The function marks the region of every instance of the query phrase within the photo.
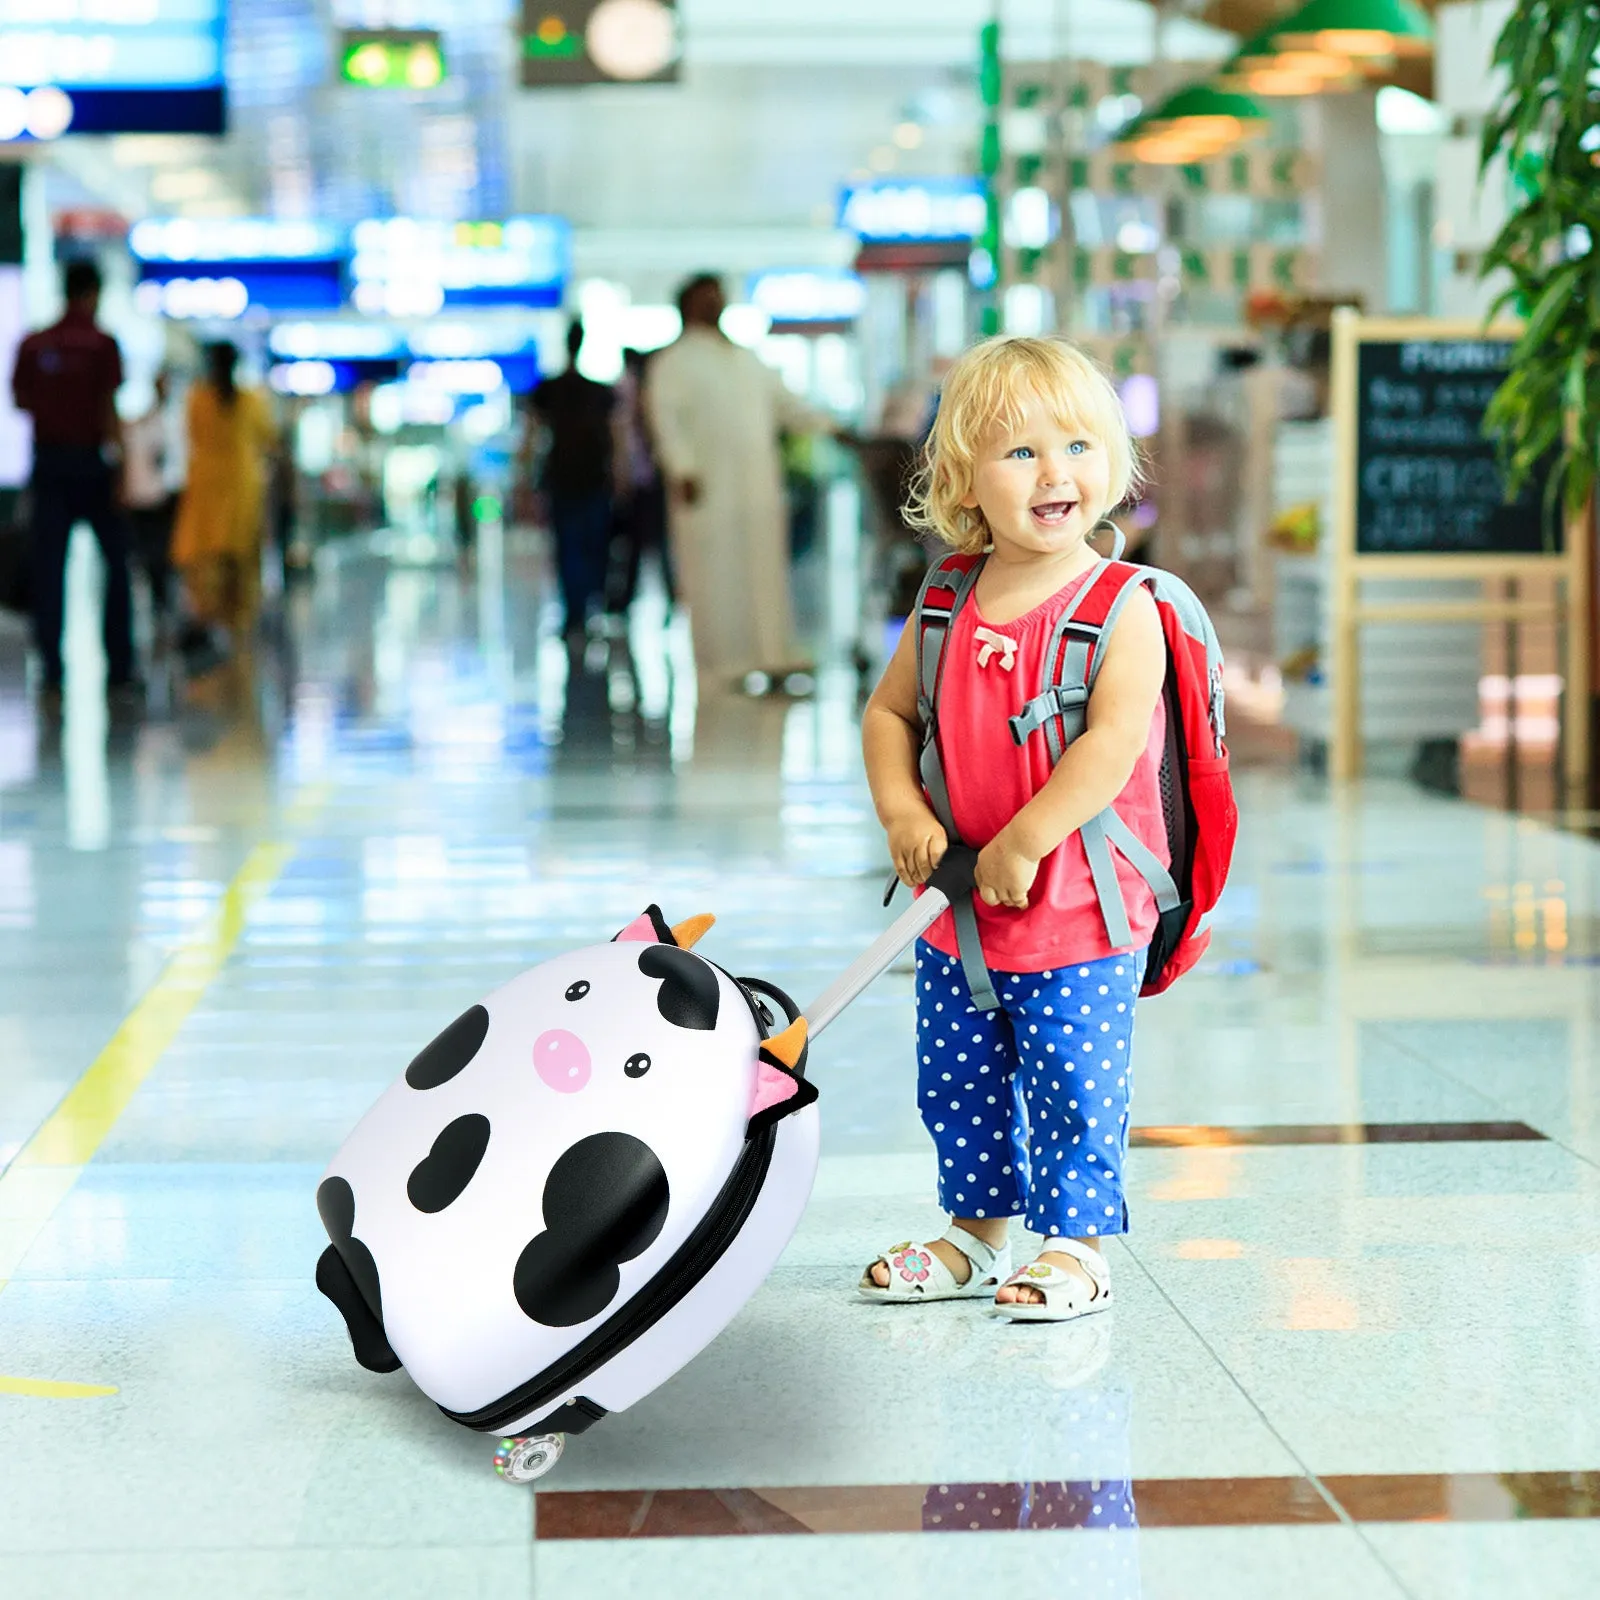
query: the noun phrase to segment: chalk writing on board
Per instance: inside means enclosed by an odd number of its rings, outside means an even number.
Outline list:
[[[1510,345],[1502,340],[1366,341],[1358,346],[1357,417],[1357,549],[1365,553],[1539,553],[1549,548],[1542,508],[1542,484],[1534,484],[1509,506],[1493,441],[1483,433],[1483,415],[1509,364]]]

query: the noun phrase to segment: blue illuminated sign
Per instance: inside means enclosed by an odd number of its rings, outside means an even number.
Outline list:
[[[146,220],[135,225],[129,235],[129,247],[139,261],[185,263],[230,260],[301,260],[338,258],[344,251],[339,229],[329,224],[305,221],[240,218],[212,219],[171,218]]]
[[[225,128],[225,0],[0,0],[0,138],[53,138],[65,133],[167,132],[221,133]]]
[[[352,298],[356,309],[371,315],[428,316],[445,307],[510,305],[550,309],[561,306],[570,269],[570,229],[564,217],[527,215],[498,222],[443,222],[406,218],[372,219],[358,223],[352,231]]]
[[[285,361],[363,361],[399,358],[407,353],[407,340],[398,328],[378,323],[332,320],[281,323],[273,327],[268,336],[268,349],[275,358]]]
[[[268,370],[268,384],[275,392],[288,396],[306,398],[353,391],[363,384],[391,382],[400,377],[401,363],[398,359],[352,359],[346,360],[297,359],[273,363]]]
[[[265,219],[151,219],[137,224],[129,235],[130,247],[139,264],[139,284],[134,297],[142,310],[179,318],[234,318],[250,307],[274,311],[335,310],[343,303],[344,246],[338,229],[323,224]]]
[[[862,314],[866,303],[866,284],[858,274],[844,269],[809,268],[786,270],[773,270],[753,275],[747,283],[746,299],[766,313],[776,327],[833,326],[853,322]]]
[[[837,225],[857,235],[863,243],[924,243],[969,241],[983,233],[987,220],[987,195],[980,178],[883,179],[842,189]]]
[[[348,372],[409,360],[409,372],[418,383],[466,385],[460,392],[493,391],[502,381],[516,393],[531,389],[540,378],[537,340],[482,321],[432,320],[404,330],[388,322],[333,319],[280,322],[268,333],[268,351],[285,370],[284,381],[305,385],[325,381],[324,367],[339,377],[334,387],[347,386]],[[302,387],[284,392],[301,393],[322,392]]]

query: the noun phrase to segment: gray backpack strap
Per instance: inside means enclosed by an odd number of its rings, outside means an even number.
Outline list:
[[[1153,586],[1155,574],[1142,572],[1122,585],[1098,630],[1081,629],[1067,641],[1058,682],[1046,682],[1042,692],[1011,720],[1013,737],[1020,746],[1035,731],[1044,727],[1053,766],[1086,726],[1088,699],[1107,651],[1093,646],[1108,639],[1135,589]],[[1112,948],[1130,948],[1133,936],[1111,849],[1116,848],[1150,887],[1159,911],[1166,912],[1179,904],[1179,892],[1171,873],[1110,806],[1078,829]],[[1046,653],[1044,670],[1048,678],[1064,635],[1072,632],[1072,614],[1111,562],[1104,559],[1057,624]],[[1117,529],[1119,554],[1123,542]]]
[[[950,907],[956,933],[958,952],[974,1005],[979,1011],[993,1011],[1001,1006],[983,955],[975,908],[975,891],[954,898]]]
[[[1187,585],[1169,573],[1147,568],[1142,583],[1155,597],[1159,585],[1161,599],[1173,609],[1186,633],[1203,643],[1206,652],[1209,687],[1209,711],[1214,737],[1213,756],[1220,758],[1225,752],[1226,726],[1223,679],[1224,665],[1221,647],[1210,619],[1203,605]],[[1130,585],[1117,598],[1107,619],[1106,632],[1110,630],[1135,585]],[[1098,657],[1091,667],[1090,687],[1098,671],[1100,662]]]
[[[1132,933],[1120,885],[1111,855],[1106,826],[1107,812],[1102,812],[1081,826],[1079,832],[1106,927],[1108,940],[1114,950],[1131,947]]]
[[[1085,727],[1093,638],[1075,637],[1068,643],[1059,682],[1051,680],[1051,670],[1061,644],[1062,636],[1071,630],[1074,615],[1111,563],[1103,557],[1057,620],[1045,653],[1043,670],[1045,679],[1040,693],[1026,703],[1020,712],[1008,720],[1014,742],[1022,747],[1037,730],[1044,728],[1053,764]],[[1056,717],[1065,724],[1065,738],[1058,730]]]
[[[1065,683],[1049,686],[1025,704],[1022,711],[1008,720],[1014,742],[1021,747],[1039,729],[1044,728],[1051,749],[1052,761],[1058,760],[1062,749],[1081,733],[1086,723],[1088,685],[1072,681],[1085,673],[1089,665],[1087,644],[1075,640],[1069,647],[1064,671]],[[1057,717],[1066,725],[1066,735],[1064,740],[1057,728]]]
[[[976,582],[987,558],[982,555],[954,582],[954,601],[948,609],[928,605],[928,593],[942,576],[949,582],[941,561],[931,565],[921,584],[910,621],[915,630],[918,712],[925,731],[933,725],[945,645],[950,628]]]
[[[1101,819],[1106,838],[1135,869],[1151,889],[1159,912],[1165,913],[1176,908],[1180,902],[1180,892],[1170,871],[1159,858],[1133,831],[1113,808],[1107,808]]]
[[[924,731],[919,760],[919,773],[935,813],[952,843],[958,842],[937,736],[937,709],[940,682],[950,629],[972,590],[985,562],[981,556],[957,582],[953,602],[947,612],[926,607],[926,594],[942,570],[936,563],[924,580],[912,618],[916,633],[919,718]],[[983,1012],[998,1009],[1000,1003],[983,957],[972,892],[953,897],[950,907],[957,937],[958,954],[974,1005]]]
[[[911,620],[917,631],[918,715],[922,725],[922,744],[919,756],[919,774],[929,795],[933,810],[952,841],[959,839],[954,824],[937,736],[937,711],[939,688],[950,629],[976,582],[985,561],[980,557],[956,583],[953,603],[948,611],[926,608],[926,593],[942,570],[936,564],[925,579]]]
[[[1123,895],[1109,853],[1113,846],[1133,867],[1150,888],[1161,914],[1176,908],[1181,897],[1172,873],[1111,806],[1080,831],[1113,948],[1132,942]],[[1146,573],[1126,584],[1107,613],[1103,634],[1108,639],[1122,612],[1136,590],[1154,586],[1155,573]],[[1093,686],[1106,652],[1101,650],[1090,665],[1089,686]]]
[[[1174,878],[1158,856],[1145,845],[1112,807],[1108,807],[1079,830],[1112,949],[1130,948],[1133,941],[1124,898],[1111,853],[1112,847],[1122,854],[1150,887],[1159,912],[1165,913],[1179,905],[1180,895]]]
[[[1141,589],[1152,589],[1156,580],[1156,575],[1151,569],[1142,569],[1138,577],[1126,583],[1114,600],[1103,625],[1102,636],[1108,640],[1118,620],[1135,592]],[[1097,652],[1090,666],[1087,682],[1089,689],[1093,687],[1104,659],[1106,651]]]

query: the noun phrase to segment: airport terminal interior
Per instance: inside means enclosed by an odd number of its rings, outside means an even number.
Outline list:
[[[1520,335],[1531,311],[1547,348],[1594,349],[1599,292],[1497,301],[1502,227],[1551,227],[1550,270],[1592,284],[1588,226],[1541,177],[1578,139],[1505,143],[1555,92],[1492,68],[1538,9],[1506,0],[761,0],[112,0],[79,6],[0,0],[0,1593],[185,1598],[1032,1596],[1052,1600],[1587,1600],[1600,1591],[1600,811],[1590,736],[1596,696],[1592,511],[1549,475],[1595,454],[1572,384]],[[1087,355],[1144,475],[1108,513],[1170,620],[1177,579],[1214,625],[1223,663],[1181,718],[1173,624],[1156,822],[1193,968],[1140,1001],[1113,1122],[1127,1228],[1058,1254],[1065,1231],[1013,1223],[1011,1310],[936,1256],[948,1142],[925,1038],[973,1012],[964,955],[912,947],[862,746],[880,676],[930,635],[923,577],[947,549],[917,516],[915,466],[954,426],[962,352],[982,337],[1063,338]],[[972,682],[1023,705],[1027,645],[981,584]],[[1220,803],[1194,728],[1225,738],[1239,825],[1220,897],[1197,869]],[[1495,410],[1502,387],[1556,397],[1543,433]],[[1590,45],[1592,0],[1539,12]],[[996,979],[1089,977],[1077,953]],[[1036,732],[1067,724],[1065,664]],[[1520,476],[1491,431],[1511,424],[1532,468]],[[1050,443],[1037,476],[1089,481]],[[995,518],[990,573],[1017,548]],[[1478,178],[1485,128],[1506,145]]]

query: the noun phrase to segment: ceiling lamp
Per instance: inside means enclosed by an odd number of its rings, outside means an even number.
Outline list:
[[[1129,147],[1129,153],[1138,161],[1153,165],[1186,166],[1206,161],[1219,152],[1212,150],[1195,148],[1177,141],[1150,138],[1137,141]]]
[[[1434,28],[1428,16],[1411,0],[1309,0],[1306,5],[1279,23],[1275,31],[1278,50],[1305,49],[1357,59],[1429,55],[1433,48]]]
[[[1261,108],[1245,95],[1199,83],[1180,90],[1127,126],[1115,142],[1128,148],[1137,159],[1164,164],[1179,164],[1206,159],[1265,131],[1267,118]]]
[[[1325,53],[1313,50],[1293,49],[1278,52],[1269,63],[1276,70],[1293,72],[1308,77],[1332,80],[1342,80],[1354,74],[1368,58],[1354,59],[1348,56]]]
[[[1323,49],[1287,44],[1284,38],[1284,25],[1278,24],[1258,32],[1244,43],[1229,64],[1229,71],[1246,71],[1267,68],[1292,70],[1305,75],[1338,78],[1357,69],[1358,64],[1347,55]],[[1370,58],[1363,58],[1363,64],[1370,64]]]
[[[1228,73],[1221,81],[1238,90],[1266,98],[1313,96],[1345,87],[1350,83],[1349,79],[1324,77],[1264,65]]]
[[[1236,58],[1217,79],[1219,86],[1247,94],[1271,98],[1320,95],[1363,87],[1367,81],[1355,62],[1347,58],[1297,51],[1281,57]]]
[[[1126,148],[1136,159],[1156,164],[1180,165],[1208,160],[1228,150],[1237,141],[1178,128],[1150,130],[1140,133],[1127,142]]]
[[[675,14],[658,0],[603,0],[593,9],[584,34],[590,56],[603,72],[618,79],[637,81],[657,75],[670,66],[677,53],[677,26]]]
[[[1217,80],[1219,86],[1266,97],[1306,96],[1357,88],[1364,84],[1363,72],[1390,65],[1388,58],[1359,58],[1313,49],[1285,47],[1282,27],[1273,26],[1248,39]]]

